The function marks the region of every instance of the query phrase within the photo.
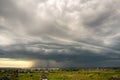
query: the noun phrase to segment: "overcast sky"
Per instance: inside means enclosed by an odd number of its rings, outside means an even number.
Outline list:
[[[99,66],[106,67],[116,67],[120,66],[120,0],[66,0],[0,0],[0,58],[25,60],[29,60],[33,61],[34,65],[31,67],[45,67],[49,65],[49,67],[95,67]]]

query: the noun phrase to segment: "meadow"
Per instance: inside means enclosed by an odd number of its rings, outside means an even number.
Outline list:
[[[47,73],[44,73],[48,78],[48,80],[108,80],[112,77],[116,78],[120,78],[120,70],[116,70],[111,69],[107,70],[80,70],[76,71],[68,70],[57,70],[51,71]],[[19,73],[19,78],[18,76],[19,79],[17,80],[40,80],[40,78],[43,73],[43,72],[33,72],[29,73]]]

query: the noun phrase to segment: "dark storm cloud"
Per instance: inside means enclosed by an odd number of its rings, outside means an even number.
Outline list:
[[[70,0],[64,1],[66,0],[22,0],[18,1],[10,0],[0,0],[0,54],[0,58],[13,58],[18,59],[33,60],[34,64],[34,66],[40,67],[44,67],[47,63],[46,62],[50,63],[52,67],[65,67],[72,66],[70,67],[89,66],[114,66],[112,65],[120,66],[118,63],[120,62],[120,31],[119,33],[120,28],[119,25],[120,15],[119,17],[120,11],[119,0],[111,0],[107,1],[103,0],[99,1],[100,0],[78,0],[74,1]]]
[[[27,60],[27,59],[30,60],[28,59],[37,60],[43,60],[47,62],[47,61],[51,61],[55,61],[56,63],[63,63],[65,67],[77,67],[79,65],[80,67],[87,66],[100,66],[102,62],[103,62],[107,61],[106,62],[110,60],[111,61],[113,61],[112,63],[108,63],[110,64],[114,64],[114,61],[117,61],[119,60],[120,56],[120,55],[114,54],[109,54],[104,55],[96,54],[92,52],[88,51],[84,51],[79,49],[80,51],[76,53],[78,54],[73,54],[67,55],[69,54],[60,53],[56,51],[57,52],[51,52],[53,53],[45,54],[44,52],[38,53],[40,52],[23,51],[22,50],[14,51],[7,53],[7,56],[5,55],[6,53],[5,51],[3,57],[14,58],[21,59],[21,58]],[[48,66],[54,66],[54,68],[56,64],[53,64],[50,62],[50,65]],[[63,64],[59,65],[59,67],[63,67],[63,65],[61,65]],[[38,61],[36,65],[38,65],[39,63]],[[109,55],[110,55],[112,56],[110,57]],[[39,66],[42,64],[41,62],[40,65]],[[45,64],[47,64],[46,62]],[[45,65],[44,67],[46,67]],[[9,54],[9,57],[8,56]]]
[[[119,63],[120,54],[116,54],[111,52],[111,51],[104,52],[104,54],[97,53],[89,50],[84,50],[80,48],[75,48],[71,46],[67,47],[66,45],[64,48],[64,45],[56,45],[60,47],[58,48],[56,48],[50,47],[52,45],[48,45],[50,46],[48,47],[44,46],[39,46],[39,48],[37,47],[39,50],[35,50],[35,52],[33,48],[33,51],[30,47],[30,45],[25,46],[23,45],[20,46],[16,45],[17,46],[13,45],[15,46],[10,46],[11,49],[8,49],[10,48],[0,50],[1,53],[0,54],[1,58],[10,58],[26,60],[34,60],[36,64],[35,63],[34,67],[38,66],[36,67],[43,66],[41,67],[46,67],[48,64],[49,62],[49,66],[54,67],[82,67],[86,66],[87,68],[88,66],[91,67],[103,66],[107,66],[109,65],[105,65],[104,61],[105,62],[109,62],[107,63],[112,66],[112,64],[115,64],[116,63],[116,66],[120,66],[117,63],[118,61]],[[54,63],[51,61],[55,61],[55,63]],[[55,44],[54,46],[56,46]],[[27,48],[28,46],[29,48]],[[115,62],[116,60],[117,62]],[[102,64],[103,62],[104,64]],[[41,62],[42,61],[44,62]]]

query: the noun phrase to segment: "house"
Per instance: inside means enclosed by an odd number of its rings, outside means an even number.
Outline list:
[[[48,80],[47,76],[44,74],[43,74],[40,79],[41,80]]]
[[[47,79],[39,79],[42,80],[49,80]]]

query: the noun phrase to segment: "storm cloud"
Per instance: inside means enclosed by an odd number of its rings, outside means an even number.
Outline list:
[[[6,58],[23,60],[31,60],[35,63],[33,67],[43,67],[47,66],[48,63],[50,67],[96,67],[100,66],[104,67],[116,67],[120,66],[120,53],[120,18],[120,7],[119,5],[120,1],[118,0],[106,0],[108,1],[103,0],[99,1],[100,0],[75,0],[77,1],[69,0],[22,0],[18,1],[12,0],[0,0],[0,58]]]

